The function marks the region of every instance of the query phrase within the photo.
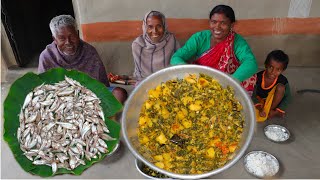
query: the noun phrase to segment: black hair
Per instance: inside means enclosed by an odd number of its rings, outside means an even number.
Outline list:
[[[271,59],[272,59],[283,64],[284,66],[283,70],[285,70],[287,67],[289,62],[289,58],[288,55],[281,50],[274,50],[272,51],[268,54],[264,64],[267,65],[270,63]]]
[[[211,11],[209,17],[210,20],[212,16],[216,13],[223,14],[228,18],[229,18],[232,23],[233,23],[237,20],[235,20],[235,15],[233,10],[230,6],[224,5],[218,5],[214,7]]]

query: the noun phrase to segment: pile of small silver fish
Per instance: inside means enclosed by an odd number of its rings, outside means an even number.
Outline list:
[[[21,149],[26,157],[32,161],[36,165],[47,165],[52,167],[53,174],[55,174],[58,168],[64,168],[70,170],[75,168],[81,164],[85,166],[85,159],[89,160],[100,157],[104,153],[108,153],[108,147],[105,141],[116,140],[108,135],[109,131],[105,123],[104,114],[100,104],[100,99],[91,91],[74,80],[65,76],[65,80],[58,82],[53,85],[47,84],[43,84],[37,87],[26,96],[24,103],[19,116],[20,126],[17,131],[17,136]]]

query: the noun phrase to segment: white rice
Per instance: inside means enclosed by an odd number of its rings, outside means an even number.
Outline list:
[[[269,127],[265,133],[266,136],[270,139],[274,141],[278,141],[278,142],[287,140],[289,138],[289,134],[285,132],[280,128],[276,127]]]
[[[253,174],[259,177],[269,177],[273,176],[277,173],[279,169],[279,165],[276,159],[273,157],[267,154],[260,152],[256,152],[258,153],[253,153],[248,155],[245,162],[245,166],[246,166],[248,171]]]

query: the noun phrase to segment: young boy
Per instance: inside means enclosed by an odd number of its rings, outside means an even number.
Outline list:
[[[256,111],[257,121],[260,122],[264,121],[269,118],[278,117],[284,117],[285,113],[285,109],[289,101],[291,96],[289,84],[287,78],[281,74],[287,67],[289,60],[288,55],[281,50],[275,50],[270,52],[267,57],[265,61],[265,70],[261,71],[257,73],[257,80],[252,97],[252,99],[255,105]]]

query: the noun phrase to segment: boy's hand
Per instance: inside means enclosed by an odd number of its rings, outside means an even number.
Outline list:
[[[258,109],[260,117],[261,116],[262,117],[266,117],[266,114],[264,110],[261,106],[257,106],[256,108]]]
[[[266,114],[264,110],[260,110],[262,111],[259,110],[259,114],[261,117],[266,117]]]

